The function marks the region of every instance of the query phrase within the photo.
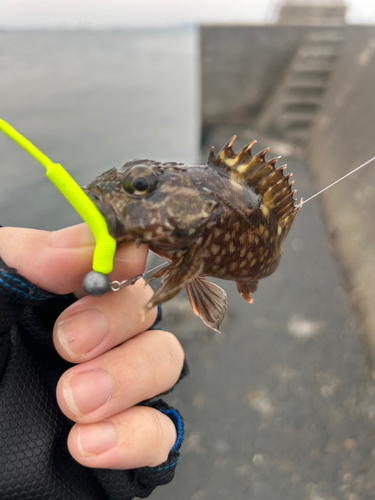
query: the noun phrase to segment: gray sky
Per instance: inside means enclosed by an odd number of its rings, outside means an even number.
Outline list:
[[[237,23],[258,23],[273,20],[280,0],[0,0],[0,27],[12,28],[31,27],[99,27],[122,26],[160,26],[181,24],[226,22]],[[370,23],[375,24],[375,0],[348,0],[348,22]]]

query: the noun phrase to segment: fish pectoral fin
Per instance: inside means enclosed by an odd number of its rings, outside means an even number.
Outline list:
[[[149,310],[157,305],[158,305],[169,300],[179,293],[180,290],[200,272],[203,263],[201,255],[202,251],[200,247],[194,243],[181,257],[174,259],[170,265],[164,268],[151,277],[151,279],[162,276],[162,281],[161,285],[149,302],[146,304],[146,310]]]
[[[257,288],[258,282],[258,280],[250,280],[246,282],[242,282],[238,281],[236,282],[237,286],[237,288],[240,294],[247,302],[251,304],[253,300],[250,296],[250,294],[255,292]]]
[[[162,268],[158,271],[151,275],[151,277],[146,280],[145,285],[147,285],[152,281],[159,278],[162,278],[168,273],[169,265],[166,265],[166,266]]]
[[[215,331],[220,333],[219,328],[222,321],[225,315],[227,307],[227,296],[225,291],[217,285],[207,280],[206,278],[197,276],[191,282],[186,285],[186,290],[194,313],[201,318],[204,324]]]
[[[150,250],[158,256],[164,260],[168,262],[171,262],[171,257],[165,252],[164,252],[156,247],[154,245],[150,244],[149,247]]]

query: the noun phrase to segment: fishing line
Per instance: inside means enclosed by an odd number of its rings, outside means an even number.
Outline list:
[[[144,276],[157,269],[168,264],[167,262],[164,262],[149,270],[144,272],[143,275]],[[114,260],[117,261],[121,262],[125,262],[134,264],[138,265],[139,263],[139,262],[126,259],[122,259],[115,256]]]
[[[334,182],[328,186],[318,192],[306,200],[302,201],[298,206],[297,204],[297,208],[299,208],[306,203],[319,195],[330,188],[349,176],[364,167],[370,163],[375,160],[375,155],[374,157],[370,159],[361,165],[345,175]]]
[[[168,265],[168,262],[164,262],[155,267],[145,272],[144,272],[143,276],[144,276],[157,269],[163,266],[164,266],[164,267]]]

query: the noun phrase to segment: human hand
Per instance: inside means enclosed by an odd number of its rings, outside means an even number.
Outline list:
[[[171,388],[180,376],[184,357],[182,347],[172,334],[160,330],[146,331],[155,321],[156,309],[149,311],[143,321],[141,312],[143,307],[152,295],[152,290],[141,279],[134,285],[126,288],[117,293],[111,293],[99,298],[84,296],[65,310],[56,321],[53,335],[56,349],[63,358],[77,365],[64,372],[57,386],[57,401],[64,414],[75,422],[68,439],[69,450],[75,460],[85,466],[99,468],[128,469],[145,466],[153,467],[165,461],[176,440],[176,429],[169,417],[153,408],[134,405]],[[44,231],[14,228],[2,228],[0,232],[0,255],[8,266],[16,268],[20,274],[45,290],[59,294],[64,294],[78,290],[78,296],[82,296],[80,286],[85,275],[91,268],[94,240],[90,230],[84,223],[52,233]],[[148,247],[142,246],[138,249],[133,245],[128,245],[115,252],[113,278],[120,281],[141,273],[144,269]]]

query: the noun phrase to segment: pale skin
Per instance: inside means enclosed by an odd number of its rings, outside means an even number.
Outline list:
[[[134,405],[167,390],[175,384],[182,369],[184,357],[183,349],[173,334],[158,330],[147,331],[156,319],[156,308],[151,310],[142,318],[142,308],[152,296],[152,290],[141,281],[116,293],[111,292],[100,298],[85,296],[81,288],[82,279],[91,268],[95,240],[85,223],[55,232],[18,228],[0,228],[0,255],[8,266],[16,268],[19,273],[43,289],[59,294],[75,292],[79,300],[67,308],[56,321],[53,333],[54,346],[62,357],[76,365],[63,374],[57,386],[56,395],[61,411],[75,423],[68,437],[69,451],[76,461],[87,467],[121,469],[160,465],[165,461],[177,438],[175,426],[167,416],[154,409]],[[116,251],[112,279],[120,281],[144,272],[148,248],[143,245],[139,248],[132,244]]]

